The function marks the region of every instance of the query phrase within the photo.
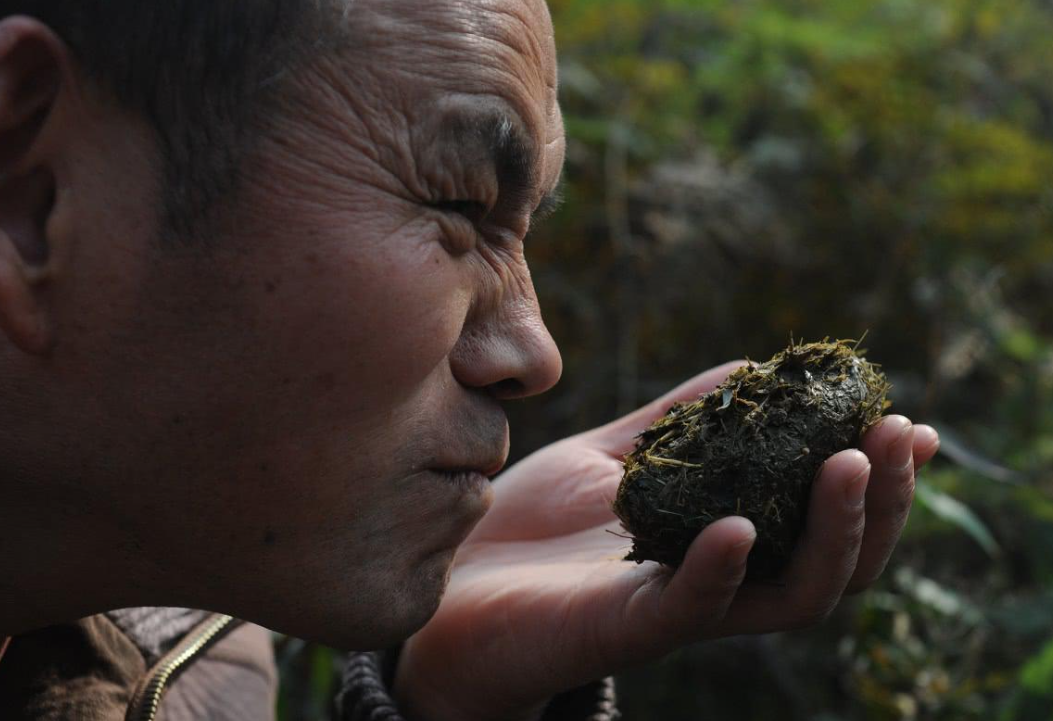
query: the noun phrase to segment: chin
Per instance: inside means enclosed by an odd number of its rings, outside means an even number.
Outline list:
[[[397,589],[394,605],[400,610],[399,617],[401,624],[401,641],[423,628],[434,615],[438,608],[447,587],[455,550],[451,549],[433,555],[418,567],[408,582]]]
[[[279,631],[345,651],[360,651],[379,650],[400,644],[426,625],[438,608],[447,584],[454,551],[450,550],[431,555],[419,563],[408,567],[400,574],[393,574],[390,570],[372,569],[372,573],[357,578],[361,583],[346,584],[348,589],[314,608],[312,613],[301,607],[293,617],[271,627]]]

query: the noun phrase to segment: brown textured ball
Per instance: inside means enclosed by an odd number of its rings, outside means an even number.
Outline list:
[[[692,403],[679,403],[638,437],[637,448],[625,458],[624,474],[613,508],[634,541],[627,560],[654,560],[674,567],[681,563],[692,540],[711,522],[730,515],[742,515],[753,521],[759,535],[748,559],[748,577],[773,580],[783,570],[804,525],[811,484],[823,462],[836,452],[857,446],[862,432],[879,418],[889,405],[886,396],[889,386],[877,366],[860,357],[852,341],[793,344],[763,364],[750,363],[732,373],[724,383]]]

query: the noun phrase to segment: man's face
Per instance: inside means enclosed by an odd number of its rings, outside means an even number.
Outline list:
[[[321,60],[295,81],[281,120],[248,163],[229,232],[210,252],[161,250],[117,236],[137,230],[119,218],[96,229],[97,246],[80,250],[64,301],[71,310],[58,353],[67,382],[90,388],[79,439],[86,475],[106,477],[102,508],[117,509],[122,535],[153,564],[144,572],[144,592],[174,588],[155,600],[220,609],[295,634],[341,646],[374,647],[404,637],[424,623],[438,603],[455,549],[491,502],[489,485],[457,470],[495,474],[507,455],[508,431],[499,401],[538,393],[552,386],[560,376],[561,358],[540,317],[522,245],[532,212],[558,181],[564,151],[551,24],[542,0],[481,0],[469,2],[363,0],[351,5],[352,43],[339,56]]]

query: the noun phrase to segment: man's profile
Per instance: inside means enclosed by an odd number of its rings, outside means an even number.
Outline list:
[[[560,377],[561,357],[540,316],[522,241],[539,209],[551,204],[565,154],[552,26],[542,0],[250,0],[119,0],[0,0],[0,494],[0,635],[13,637],[0,663],[0,717],[29,719],[142,717],[161,708],[165,718],[267,718],[275,683],[264,627],[351,651],[400,647],[384,674],[350,678],[342,712],[349,718],[390,702],[407,719],[575,719],[575,688],[603,701],[594,683],[624,666],[705,638],[794,627],[819,621],[846,592],[863,589],[879,575],[907,517],[915,468],[935,453],[936,433],[897,415],[869,432],[860,449],[829,458],[817,482],[805,536],[784,587],[741,585],[754,530],[744,518],[725,518],[702,533],[678,573],[621,562],[608,500],[634,434],[674,401],[716,385],[735,365],[713,369],[626,418],[543,449],[498,477],[509,451],[503,403],[547,391]],[[165,676],[166,662],[190,654]]]

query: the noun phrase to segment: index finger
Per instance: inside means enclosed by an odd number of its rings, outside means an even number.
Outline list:
[[[679,401],[690,401],[705,393],[709,392],[726,379],[730,373],[747,363],[743,360],[735,360],[708,370],[686,381],[657,399],[616,420],[587,432],[583,436],[589,443],[619,460],[634,449],[636,436],[655,420],[666,414],[673,404]]]

